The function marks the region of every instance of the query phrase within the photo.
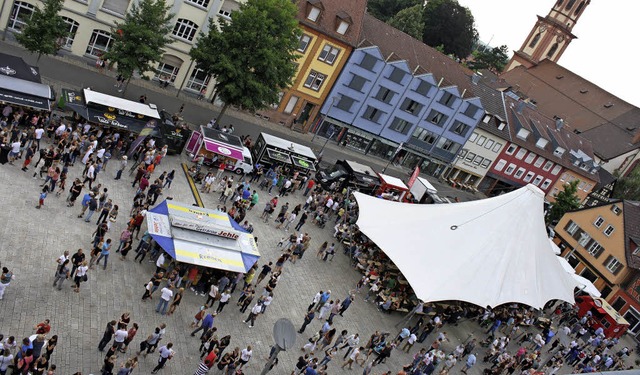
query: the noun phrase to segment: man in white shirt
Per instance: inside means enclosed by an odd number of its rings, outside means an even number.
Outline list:
[[[16,142],[11,143],[11,150],[9,154],[9,164],[13,164],[13,163],[18,157],[20,153],[21,144],[19,140],[14,141]]]
[[[156,312],[162,314],[160,315],[165,315],[168,305],[170,301],[173,296],[173,292],[172,289],[173,287],[170,283],[168,286],[162,289],[161,290],[161,297],[156,309]]]
[[[121,348],[124,346],[124,342],[128,336],[128,334],[127,330],[121,327],[114,334],[114,341],[113,345],[116,349],[116,350]]]
[[[56,127],[55,134],[56,138],[60,138],[65,131],[66,129],[66,125],[63,123],[61,123],[57,129]]]
[[[218,307],[217,308],[216,313],[221,313],[224,307],[229,301],[231,296],[228,289],[227,289],[220,294],[220,298]]]
[[[152,371],[151,374],[156,374],[159,370],[165,366],[166,362],[172,358],[174,358],[173,357],[175,353],[172,349],[173,344],[172,343],[168,343],[167,345],[160,347],[159,352],[160,356],[158,364]]]
[[[242,368],[251,358],[252,354],[252,348],[249,344],[249,346],[241,351],[240,357],[239,364],[238,368]]]

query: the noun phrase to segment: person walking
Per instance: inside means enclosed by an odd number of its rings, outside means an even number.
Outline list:
[[[167,345],[160,347],[159,352],[160,357],[159,358],[158,364],[150,373],[155,374],[167,364],[165,363],[174,357],[175,353],[172,349],[173,345],[172,343],[168,343]]]
[[[246,348],[241,351],[239,361],[238,359],[238,364],[237,368],[240,369],[251,359],[252,355],[252,348],[249,344]]]
[[[100,261],[100,260],[104,258],[104,263],[103,270],[106,270],[108,259],[110,253],[111,245],[111,239],[108,239],[102,244],[100,256],[98,258],[95,265],[99,265]]]
[[[216,314],[215,312],[211,313],[208,313],[204,318],[201,323],[200,327],[196,328],[191,334],[192,338],[198,331],[203,331],[203,332],[200,337],[200,338],[204,337],[213,326],[214,324],[214,318]]]
[[[166,312],[170,301],[173,296],[173,286],[174,285],[170,284],[165,287],[161,289],[161,297],[156,308],[156,312],[162,314],[160,315],[165,315]]]
[[[106,346],[111,340],[116,330],[116,324],[117,324],[116,320],[111,320],[107,325],[105,330],[103,334],[103,336],[98,345],[98,350],[102,352]]]
[[[250,323],[249,326],[252,329],[255,324],[255,320],[257,316],[261,313],[262,309],[262,305],[260,299],[252,308],[249,315],[245,321],[243,322],[246,323]]]
[[[119,165],[115,178],[115,180],[120,180],[123,172],[126,168],[128,163],[126,154],[124,155]]]
[[[302,334],[305,330],[308,324],[310,324],[313,320],[315,316],[315,311],[312,309],[310,309],[305,316],[304,319],[303,325],[301,327],[298,331],[298,333]]]
[[[12,273],[7,267],[3,267],[2,272],[0,276],[0,300],[2,300],[6,289],[10,284],[13,278],[14,277]]]
[[[477,360],[477,355],[473,353],[468,356],[468,357],[464,367],[461,371],[462,373],[467,374],[467,371],[475,365]]]
[[[57,287],[58,290],[62,290],[62,285],[64,281],[65,280],[69,278],[70,271],[68,267],[69,261],[69,259],[66,259],[58,268],[53,284],[53,287]]]
[[[75,286],[74,291],[79,294],[80,288],[80,283],[88,281],[88,275],[87,277],[88,268],[87,261],[83,260],[81,264],[77,268],[77,272],[74,278],[74,282]]]
[[[168,312],[167,315],[172,315],[176,308],[179,306],[183,296],[184,290],[184,288],[179,288],[177,293],[174,296],[174,298],[171,304]]]

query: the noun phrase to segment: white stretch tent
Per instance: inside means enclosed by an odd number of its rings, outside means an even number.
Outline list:
[[[417,205],[388,201],[354,192],[359,208],[359,217],[357,223],[361,231],[380,247],[401,271],[408,281],[419,299],[425,302],[451,300],[465,301],[484,307],[516,302],[541,309],[549,300],[556,299],[574,303],[574,289],[577,283],[563,268],[550,249],[543,216],[544,192],[532,185],[528,185],[515,191],[492,198],[468,202],[444,205]]]

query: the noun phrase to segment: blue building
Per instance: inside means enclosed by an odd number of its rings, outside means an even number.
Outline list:
[[[330,138],[347,147],[388,159],[400,148],[395,161],[409,168],[419,165],[423,171],[436,176],[453,161],[483,116],[484,112],[480,99],[473,94],[471,78],[472,72],[441,53],[404,33],[369,15],[365,15],[359,46],[351,55],[323,106],[314,130],[319,135]]]

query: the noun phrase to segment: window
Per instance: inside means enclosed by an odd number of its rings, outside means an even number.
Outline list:
[[[578,240],[578,244],[581,246],[586,248],[587,244],[591,241],[591,238],[589,234],[585,232],[582,232]]]
[[[420,80],[418,85],[415,90],[418,93],[424,96],[427,96],[430,89],[431,89],[432,85],[426,81]]]
[[[539,41],[541,37],[541,32],[537,33],[531,41],[529,45],[529,48],[534,48],[537,44]]]
[[[523,148],[521,148],[516,155],[516,158],[520,160],[522,160],[527,152],[527,150]]]
[[[487,159],[484,159],[481,164],[481,167],[486,169],[487,168],[488,168],[491,163],[491,160]]]
[[[526,170],[525,169],[521,167],[522,168],[518,168],[518,169],[514,175],[514,177],[518,179],[522,177],[524,174]]]
[[[536,147],[543,149],[545,148],[549,141],[543,138],[539,138],[536,143]]]
[[[550,59],[553,57],[557,50],[559,46],[559,44],[558,43],[554,43],[547,53],[546,57]]]
[[[293,111],[299,99],[297,96],[291,96],[284,110],[284,113],[289,114],[291,114]]]
[[[531,171],[529,171],[526,175],[523,181],[527,183],[531,181],[535,175],[535,173]]]
[[[480,164],[484,159],[483,157],[478,155],[478,156],[475,157],[473,161],[473,164],[477,165],[481,165]]]
[[[410,129],[412,125],[411,123],[403,119],[397,117],[396,116],[390,126],[390,129],[403,134],[407,134]]]
[[[195,68],[191,73],[186,85],[186,88],[200,93],[204,89],[205,91],[207,87],[210,80],[210,76],[206,74],[203,70]]]
[[[554,197],[557,197],[555,196],[559,193],[559,189],[558,188],[554,188],[551,193],[550,195]]]
[[[473,132],[469,138],[468,142],[473,142],[477,139],[478,135],[477,133]]]
[[[307,18],[308,19],[313,22],[316,22],[321,12],[320,8],[312,6],[309,11]]]
[[[615,229],[612,225],[609,225],[605,228],[604,233],[605,235],[609,237],[613,233]]]
[[[495,142],[493,140],[489,139],[489,141],[488,139],[484,146],[487,149],[491,149]]]
[[[357,91],[361,91],[364,85],[367,81],[365,78],[354,74],[350,82],[347,86],[348,87]]]
[[[455,101],[455,97],[454,95],[450,93],[445,91],[438,102],[443,105],[448,106],[450,109]]]
[[[21,31],[25,26],[27,21],[30,19],[35,8],[34,5],[25,2],[17,1],[14,4],[8,25],[8,28],[14,31]]]
[[[546,179],[543,183],[541,187],[542,190],[546,190],[551,184],[553,182],[549,179]]]
[[[535,161],[534,166],[539,168],[545,161],[546,160],[542,157],[537,157],[539,158]]]
[[[500,143],[496,143],[493,148],[492,150],[493,152],[498,153],[500,150],[502,146],[502,144]]]
[[[306,34],[302,34],[299,39],[299,45],[297,51],[304,53],[306,50],[312,39],[311,36],[310,36]]]
[[[576,0],[569,0],[565,7],[565,10],[568,10],[575,4]]]
[[[429,121],[434,124],[440,126],[446,121],[447,117],[443,114],[439,112],[438,111],[432,110],[428,118]]]
[[[540,186],[539,185],[542,181],[543,177],[539,175],[537,176],[536,176],[532,183],[536,186]]]
[[[389,104],[392,99],[395,95],[395,92],[394,92],[389,89],[385,87],[381,86],[376,95],[375,98],[380,101],[384,103]]]
[[[388,78],[391,81],[400,84],[405,76],[407,74],[403,70],[396,67],[393,67],[393,69],[391,73]]]
[[[457,158],[460,158],[461,159],[465,157],[468,151],[469,150],[464,149],[459,153],[457,154]]]
[[[616,299],[611,305],[616,311],[620,311],[626,304],[626,303],[625,299],[621,297],[617,297]]]
[[[457,153],[458,149],[460,148],[460,144],[457,143],[443,137],[441,137],[438,141],[436,145],[436,147],[446,151],[449,151],[451,153]]]
[[[558,157],[560,157],[564,154],[565,150],[563,148],[559,147],[557,147],[554,151],[554,155]]]
[[[197,33],[198,25],[191,21],[186,19],[178,19],[174,27],[172,34],[177,37],[188,41],[192,41]]]
[[[581,11],[585,5],[585,1],[582,1],[579,5],[574,12],[574,15],[578,15]]]
[[[412,137],[424,142],[428,144],[433,144],[437,138],[437,136],[435,133],[431,132],[426,129],[420,127],[416,127],[416,128],[412,136]],[[461,158],[465,155],[460,155]]]
[[[96,29],[95,31],[94,29],[86,49],[86,53],[90,55],[98,57],[104,54],[109,48],[113,41],[111,34],[105,31]]]
[[[354,99],[346,96],[341,96],[340,100],[339,101],[336,106],[338,108],[349,113],[352,106],[355,101]]]
[[[321,51],[319,55],[318,60],[323,61],[328,64],[331,65],[334,63],[340,51],[340,49],[334,47],[328,44],[326,44],[322,51]]]
[[[604,249],[597,241],[593,240],[591,240],[585,247],[586,250],[593,256],[597,258],[604,250]]]
[[[495,170],[500,171],[503,169],[506,164],[506,161],[504,159],[500,159],[496,164],[494,167]]]
[[[614,257],[610,255],[611,256],[608,256],[604,263],[605,267],[615,275],[623,268],[623,264]]]
[[[511,175],[515,169],[516,167],[516,165],[514,164],[509,164],[509,165],[506,169],[504,173],[508,175]]]
[[[551,172],[554,175],[558,175],[558,174],[560,171],[562,167],[560,165],[556,165]]]
[[[319,91],[326,77],[325,75],[313,70],[312,70],[306,80],[303,86],[311,89],[315,91]]]
[[[569,220],[569,222],[565,225],[564,230],[569,234],[572,236],[581,228],[574,222],[575,221]]]
[[[567,173],[563,173],[560,178],[561,181],[566,181],[567,177]]]
[[[469,103],[463,113],[466,116],[472,118],[474,118],[476,114],[479,109],[478,107],[474,105]]]
[[[530,152],[527,156],[525,160],[525,161],[527,164],[531,164],[536,157],[536,155],[532,152]]]
[[[600,228],[605,221],[600,215],[594,222],[593,224],[598,228]]]
[[[378,109],[371,106],[368,106],[364,113],[362,117],[368,120],[373,122],[378,123],[379,120],[383,112]]]
[[[155,78],[160,78],[164,77],[168,78],[171,83],[175,81],[178,72],[181,66],[181,62],[176,60],[170,57],[170,61],[161,62],[156,70]],[[167,58],[167,55],[164,56]]]
[[[545,171],[549,171],[553,166],[553,162],[549,161],[547,161],[544,166],[543,169]]]
[[[455,121],[451,129],[451,132],[460,136],[465,137],[467,132],[470,128],[470,126],[458,121]]]
[[[341,35],[345,35],[350,25],[348,22],[344,21],[340,21],[340,22],[336,30],[337,33]]]
[[[231,19],[231,11],[222,8],[218,11],[218,15],[226,19]]]
[[[209,0],[187,0],[188,2],[205,8],[208,6],[209,2]]]
[[[515,151],[517,148],[517,146],[513,144],[510,144],[506,151],[507,156],[508,155],[513,155]]]
[[[471,152],[469,152],[466,157],[465,160],[471,162],[476,158],[476,154]]]
[[[122,15],[126,14],[129,4],[129,0],[104,0],[102,4],[102,9],[106,10]]]
[[[76,34],[79,27],[79,23],[70,18],[62,16],[62,18],[67,26],[67,33],[62,39],[61,47],[66,48],[71,48]]]
[[[487,139],[488,138],[484,136],[480,136],[477,142],[475,143],[479,145],[479,146],[483,146],[485,143]]]
[[[374,56],[367,53],[364,53],[363,57],[359,65],[363,68],[372,72],[377,62],[377,60]]]
[[[613,205],[611,206],[611,210],[614,214],[618,215],[622,212],[620,208],[616,205]]]
[[[521,139],[526,140],[530,133],[529,130],[525,129],[526,128],[522,128],[517,132],[516,136]]]
[[[423,105],[409,98],[406,98],[403,103],[401,107],[401,109],[413,115],[417,115],[420,111],[422,109]]]

